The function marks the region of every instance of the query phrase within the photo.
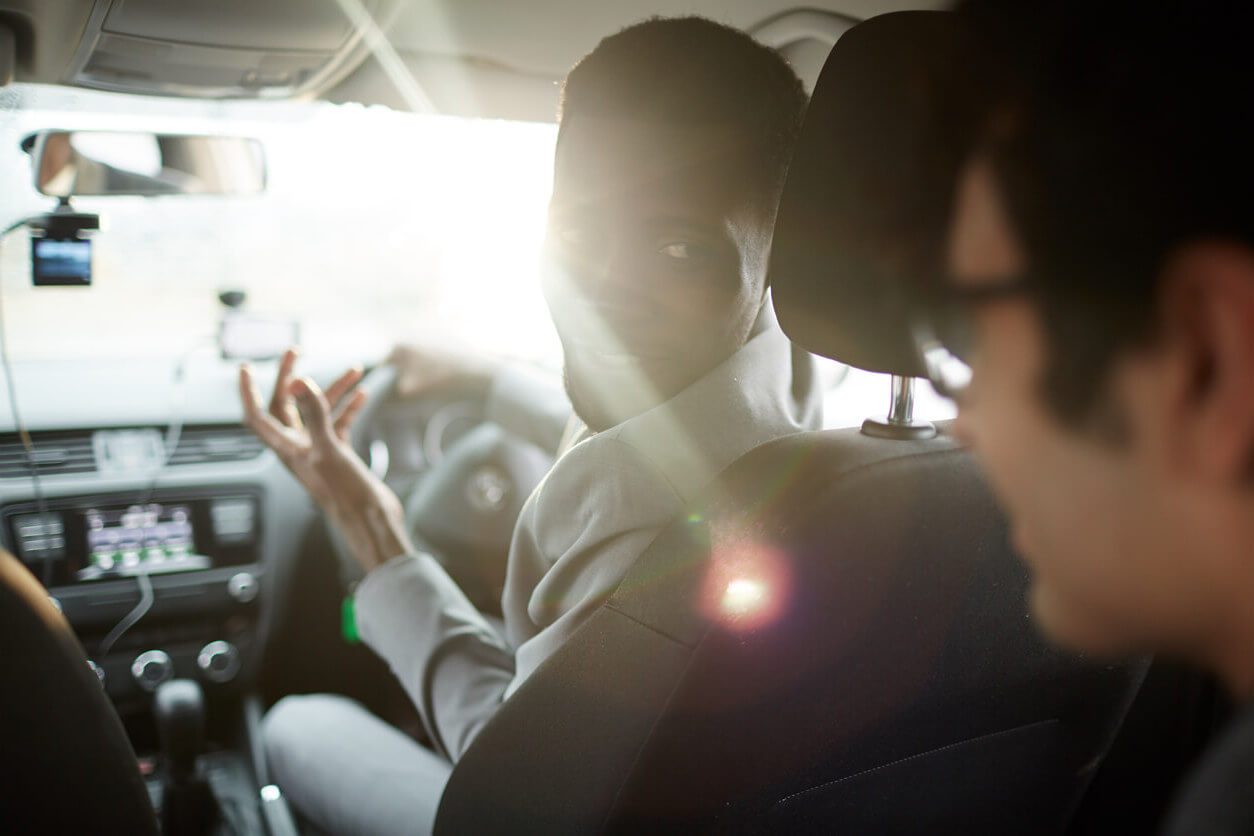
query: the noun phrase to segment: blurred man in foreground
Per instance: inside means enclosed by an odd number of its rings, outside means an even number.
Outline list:
[[[1217,673],[1240,703],[1254,699],[1254,225],[1254,132],[1244,104],[1254,83],[1246,42],[1252,17],[1234,3],[999,4],[970,2],[962,10],[977,30],[1001,88],[957,180],[944,277],[916,289],[921,312],[915,334],[936,385],[959,402],[958,433],[974,446],[1011,521],[1016,545],[1033,571],[1032,609],[1044,630],[1063,645],[1101,655],[1153,649],[1189,658]],[[1245,708],[1182,790],[1166,828],[1171,833],[1254,833],[1254,710]]]

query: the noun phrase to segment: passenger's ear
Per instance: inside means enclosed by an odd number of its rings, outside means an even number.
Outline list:
[[[1186,247],[1170,260],[1162,276],[1160,303],[1160,343],[1164,358],[1165,426],[1176,464],[1191,476],[1213,483],[1237,484],[1254,479],[1254,251],[1242,246],[1220,242],[1202,242]]]

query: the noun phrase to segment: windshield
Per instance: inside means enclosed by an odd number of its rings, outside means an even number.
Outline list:
[[[250,314],[297,321],[305,356],[332,358],[332,364],[379,361],[398,342],[420,342],[560,367],[560,348],[541,295],[537,266],[551,181],[556,125],[400,113],[386,108],[309,102],[217,102],[132,96],[49,86],[14,84],[0,91],[0,227],[52,209],[57,201],[35,191],[30,156],[20,148],[24,137],[48,129],[221,134],[259,139],[266,154],[266,190],[257,196],[80,197],[73,200],[76,210],[101,214],[102,230],[95,235],[92,287],[33,287],[28,234],[20,229],[0,241],[0,288],[9,353],[19,363],[154,357],[175,361],[203,348],[210,355],[224,310],[218,294],[242,289]],[[830,388],[825,407],[828,427],[855,426],[869,415],[882,414],[889,402],[889,379],[821,360]],[[921,417],[950,418],[953,408],[922,386],[918,404]]]
[[[555,365],[559,349],[539,291],[536,268],[551,177],[556,126],[400,113],[383,108],[308,102],[214,102],[129,96],[17,83],[0,91],[0,228],[53,208],[57,201],[34,191],[30,157],[19,146],[34,131],[53,128],[238,135],[261,140],[267,159],[267,188],[260,196],[83,197],[74,199],[75,209],[101,214],[103,230],[94,236],[93,287],[32,287],[28,235],[18,230],[0,242],[0,281],[10,353],[18,361],[80,357],[177,355],[214,337],[222,313],[219,292],[243,289],[250,313],[296,319],[307,352],[377,360],[397,341],[432,340]]]

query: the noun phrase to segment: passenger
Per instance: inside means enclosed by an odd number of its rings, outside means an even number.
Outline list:
[[[956,431],[975,448],[1011,521],[1015,544],[1033,571],[1031,606],[1043,630],[1064,645],[1097,655],[1155,650],[1185,657],[1216,672],[1245,708],[1186,783],[1165,826],[1168,833],[1254,834],[1254,619],[1254,125],[1246,111],[1254,74],[1247,50],[1252,14],[1241,4],[1214,2],[1016,4],[968,2],[962,10],[974,24],[1004,86],[958,179],[943,280],[917,294],[923,314],[915,333],[938,387],[954,394],[961,408]]]
[[[564,349],[566,390],[583,427],[570,439],[552,471],[525,504],[513,538],[503,606],[508,638],[497,635],[432,557],[414,552],[398,500],[365,466],[346,442],[348,427],[364,398],[350,392],[358,375],[349,372],[323,395],[310,380],[292,380],[293,355],[283,361],[270,414],[264,413],[249,370],[240,371],[246,421],[298,477],[341,533],[368,574],[355,593],[361,638],[389,662],[418,708],[437,751],[428,751],[347,700],[331,696],[291,697],[275,706],[264,725],[267,753],[278,782],[299,810],[323,828],[346,832],[420,832],[431,827],[447,774],[497,709],[594,611],[659,531],[726,465],[767,439],[819,425],[819,404],[809,357],[794,351],[776,324],[767,294],[765,271],[776,202],[807,98],[798,79],[778,54],[734,30],[698,18],[647,21],[606,39],[570,72],[564,86],[546,245],[544,292]]]

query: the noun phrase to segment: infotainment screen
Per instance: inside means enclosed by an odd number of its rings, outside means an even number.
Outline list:
[[[258,562],[261,518],[259,497],[246,488],[226,488],[215,490],[160,490],[140,501],[124,494],[47,498],[41,505],[33,502],[14,503],[0,508],[0,546],[7,546],[50,588],[93,581],[241,566]]]
[[[212,561],[208,557],[196,554],[191,509],[188,505],[147,503],[123,508],[87,509],[84,513],[87,544],[86,564],[76,572],[76,580],[89,580],[110,576],[173,572],[210,568]]]

